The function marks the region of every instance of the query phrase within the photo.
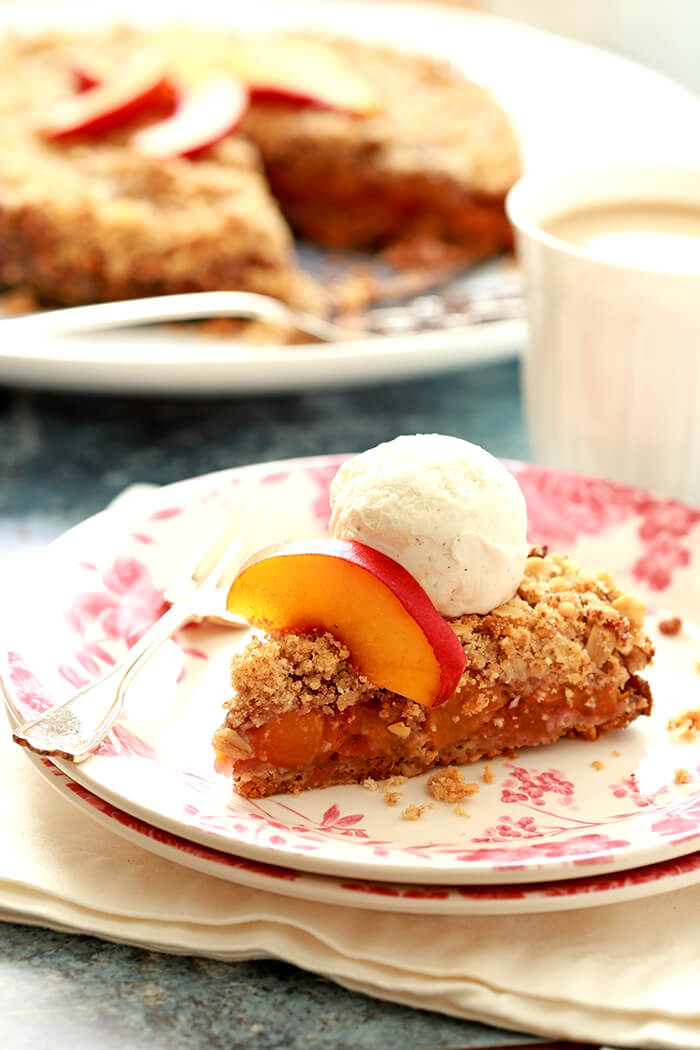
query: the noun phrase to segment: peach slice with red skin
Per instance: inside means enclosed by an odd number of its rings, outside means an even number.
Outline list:
[[[318,42],[276,37],[254,38],[248,37],[230,55],[231,71],[248,85],[253,100],[281,103],[293,103],[334,110],[357,116],[366,116],[380,109],[377,95],[372,85],[356,73],[350,64],[342,60],[329,48]]]
[[[133,136],[130,143],[140,154],[156,157],[193,157],[220,141],[237,128],[248,107],[249,95],[246,86],[230,78],[219,76],[203,82],[182,96],[173,114],[165,120],[142,129]]]
[[[179,45],[171,42],[168,47],[167,62],[168,68],[185,95],[211,77],[227,76],[247,87],[252,101],[293,105],[332,110],[356,116],[367,116],[380,110],[379,98],[372,84],[357,74],[350,64],[320,42],[270,36],[248,36],[241,39],[235,48],[221,46],[199,58],[192,54],[190,41],[186,36]],[[77,91],[84,93],[116,77],[103,63],[82,60],[72,66]]]
[[[50,139],[60,139],[81,134],[100,134],[122,125],[145,112],[163,113],[172,109],[176,97],[174,88],[166,73],[164,55],[155,52],[139,55],[116,71],[109,77],[86,88],[75,95],[61,100],[56,104],[41,128]]]
[[[241,569],[228,592],[227,608],[258,628],[287,632],[328,631],[347,646],[353,666],[374,684],[432,708],[454,694],[466,664],[466,655],[452,627],[437,611],[424,590],[400,564],[374,549],[354,541],[321,538],[284,543],[263,549],[252,556]]]

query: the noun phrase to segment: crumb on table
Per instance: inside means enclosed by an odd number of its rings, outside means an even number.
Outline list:
[[[596,760],[595,760],[591,762],[591,766],[595,769],[599,771],[604,769],[604,765],[602,761]]]
[[[362,782],[362,786],[367,790],[374,792],[378,791],[378,786],[377,781],[370,777],[368,777]]]
[[[467,783],[460,769],[454,766],[449,766],[434,773],[428,783],[428,788],[435,800],[455,803],[474,795],[479,791],[479,785],[475,783]]]
[[[469,819],[471,815],[468,811],[458,804],[456,804],[454,808],[454,812],[459,816]]]
[[[615,757],[620,757],[622,753],[618,749],[614,749],[612,752],[612,756]]]
[[[690,779],[690,775],[687,769],[683,768],[678,768],[680,769],[675,770],[674,779],[674,784],[681,785],[689,783]]]
[[[493,783],[496,779],[496,775],[491,764],[486,764],[484,769],[482,778],[484,782],[488,784]]]

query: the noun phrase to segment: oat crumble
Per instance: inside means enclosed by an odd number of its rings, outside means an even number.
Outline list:
[[[393,791],[385,787],[383,791],[383,798],[386,805],[392,807],[398,805],[402,797],[402,793],[395,791]]]
[[[436,800],[454,803],[473,796],[479,791],[479,785],[475,783],[467,783],[460,769],[454,766],[449,767],[439,770],[431,776],[428,782],[428,790]]]
[[[414,821],[419,819],[425,811],[433,808],[432,803],[418,805],[414,804],[410,804],[401,812],[401,820]]]

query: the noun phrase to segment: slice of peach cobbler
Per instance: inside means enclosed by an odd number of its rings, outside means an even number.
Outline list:
[[[607,572],[587,573],[568,557],[527,548],[524,503],[515,479],[488,454],[456,439],[421,435],[397,440],[345,463],[333,484],[331,529],[338,538],[297,542],[260,552],[246,564],[232,587],[228,606],[265,631],[232,661],[234,696],[214,740],[219,766],[231,772],[236,790],[249,797],[425,772],[436,765],[464,763],[571,736],[592,740],[651,711],[649,684],[637,675],[653,657],[653,646],[643,630],[644,606],[620,590]],[[411,506],[403,533],[396,525]]]

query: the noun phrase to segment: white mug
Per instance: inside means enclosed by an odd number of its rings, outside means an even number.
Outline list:
[[[506,209],[516,232],[517,249],[528,287],[528,340],[523,369],[524,407],[534,458],[542,463],[629,483],[700,504],[700,270],[655,268],[643,259],[630,265],[595,258],[582,248],[546,233],[543,226],[556,217],[591,205],[640,203],[700,205],[700,168],[637,165],[575,172],[550,177],[526,176],[510,191]]]

